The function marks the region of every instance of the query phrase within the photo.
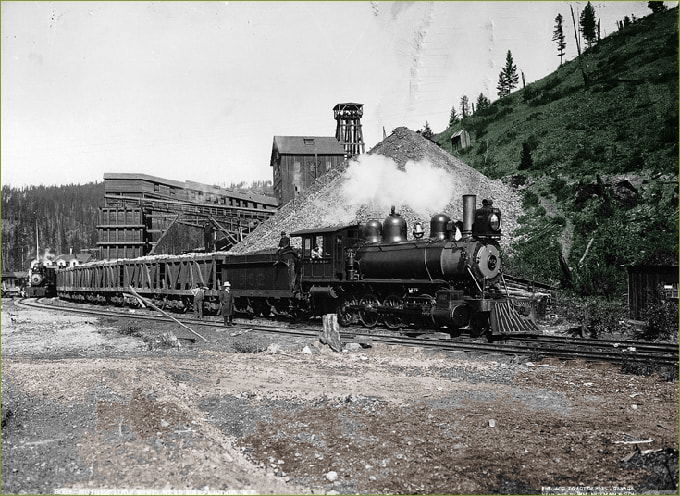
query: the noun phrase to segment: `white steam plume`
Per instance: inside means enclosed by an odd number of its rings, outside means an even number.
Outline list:
[[[450,201],[454,182],[451,174],[444,169],[435,167],[428,161],[408,161],[402,170],[392,158],[379,155],[362,155],[349,165],[345,173],[345,180],[342,186],[342,194],[346,204],[362,205],[369,204],[388,212],[392,205],[399,207],[408,206],[416,213],[425,218],[441,211]]]

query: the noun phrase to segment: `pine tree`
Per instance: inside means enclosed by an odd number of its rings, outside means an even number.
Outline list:
[[[520,165],[518,166],[518,170],[525,170],[533,168],[533,161],[531,155],[530,145],[526,142],[522,142],[522,149],[520,157]]]
[[[596,43],[597,37],[597,23],[594,8],[589,1],[581,14],[580,19],[581,32],[585,40],[588,47],[589,48]]]
[[[552,40],[557,42],[558,55],[560,58],[560,65],[562,65],[564,53],[566,46],[565,36],[563,32],[563,18],[560,12],[555,19],[555,28]]]
[[[431,129],[428,122],[426,121],[424,128],[421,134],[423,136],[428,139],[432,139],[434,135],[434,134]]]
[[[456,109],[454,104],[451,109],[450,117],[449,122],[449,127],[451,127],[455,125],[455,124],[459,122],[459,119],[456,113]]]
[[[509,94],[517,86],[519,79],[517,72],[517,68],[515,64],[510,50],[508,50],[506,57],[506,64],[499,74],[499,79],[497,87],[499,97],[503,97]]]
[[[470,112],[470,108],[468,96],[464,95],[461,98],[460,102],[461,114],[463,119],[471,115]]]
[[[647,5],[650,10],[654,13],[661,12],[667,10],[667,8],[662,1],[648,1]]]
[[[477,98],[476,105],[476,111],[478,112],[487,109],[491,104],[490,100],[482,93],[481,92]]]

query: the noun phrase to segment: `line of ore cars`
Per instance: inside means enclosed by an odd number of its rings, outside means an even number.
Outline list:
[[[336,313],[341,325],[385,326],[392,329],[447,332],[454,335],[464,332],[477,336],[486,333],[534,332],[535,324],[517,313],[502,288],[501,259],[497,242],[501,235],[501,211],[486,199],[478,209],[475,195],[464,195],[463,200],[463,222],[455,222],[443,213],[430,218],[430,238],[423,238],[421,226],[414,226],[415,238],[407,239],[407,222],[393,210],[383,222],[372,220],[363,225],[350,225],[300,230],[290,235],[301,238],[301,249],[241,255],[222,253],[157,256],[99,262],[58,270],[56,276],[56,293],[62,299],[78,302],[118,305],[135,305],[138,301],[130,295],[129,287],[166,310],[185,312],[192,307],[192,290],[198,283],[206,287],[204,305],[206,314],[217,313],[219,290],[224,281],[230,281],[237,313],[253,316],[288,316],[296,319]],[[316,246],[321,247],[321,255],[312,252]]]

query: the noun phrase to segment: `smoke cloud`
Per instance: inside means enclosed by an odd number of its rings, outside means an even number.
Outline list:
[[[367,204],[388,212],[393,204],[398,208],[408,206],[416,213],[425,218],[439,212],[449,203],[454,183],[454,177],[444,169],[433,166],[429,161],[407,162],[402,170],[392,158],[379,155],[361,155],[349,165],[345,173],[345,180],[342,186],[342,194],[346,204],[362,205]]]

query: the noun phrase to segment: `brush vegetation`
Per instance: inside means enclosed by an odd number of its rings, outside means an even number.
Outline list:
[[[626,291],[626,266],[637,264],[678,264],[678,13],[676,9],[652,14],[626,26],[586,50],[580,57],[565,63],[548,76],[506,96],[460,120],[434,138],[440,146],[491,178],[501,179],[521,191],[525,212],[506,256],[508,273],[554,283],[582,294],[610,297]],[[469,132],[472,144],[465,150],[452,149],[449,139],[453,133],[462,129]]]

